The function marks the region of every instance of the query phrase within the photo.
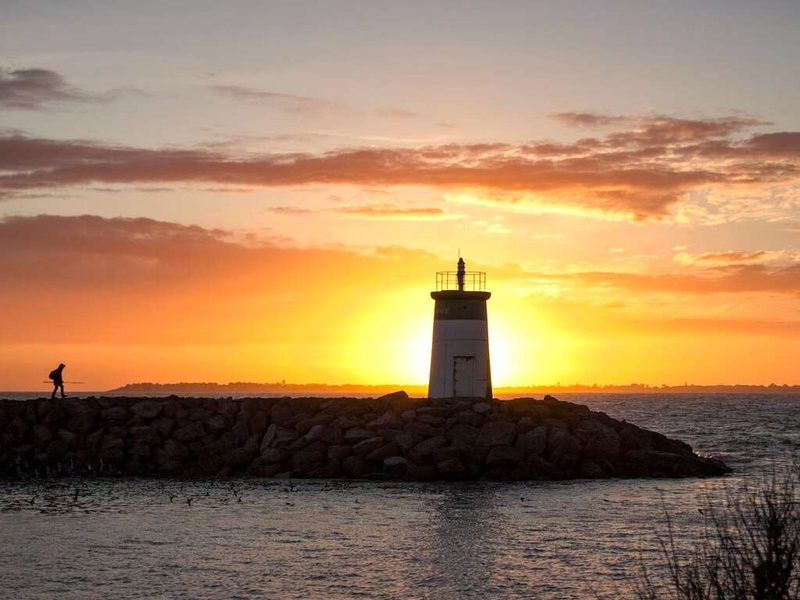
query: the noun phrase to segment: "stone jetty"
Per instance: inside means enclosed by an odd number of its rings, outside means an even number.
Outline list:
[[[593,411],[582,405],[560,401],[547,395],[543,400],[524,398],[506,401],[471,399],[411,399],[403,391],[374,399],[336,398],[197,398],[172,396],[163,398],[97,397],[17,401],[0,399],[0,477],[16,477],[83,474],[196,477],[246,475],[266,477],[351,478],[398,480],[487,480],[504,481],[587,478],[702,477],[722,475],[731,471],[720,461],[698,456],[688,444]]]

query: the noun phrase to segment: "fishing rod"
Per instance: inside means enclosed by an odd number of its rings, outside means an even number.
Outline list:
[[[64,384],[73,384],[71,385],[80,384],[86,384],[86,382],[85,382],[65,381]],[[42,383],[53,383],[52,379],[47,381],[42,381]]]

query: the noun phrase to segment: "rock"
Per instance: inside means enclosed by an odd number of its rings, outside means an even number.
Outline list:
[[[345,441],[344,431],[340,427],[329,426],[321,440],[330,445],[336,445],[343,444]]]
[[[287,447],[295,440],[299,438],[299,433],[294,430],[278,426],[276,432],[275,438],[272,443],[272,447]]]
[[[418,465],[423,464],[427,458],[431,456],[436,449],[447,445],[447,439],[443,436],[436,436],[424,440],[419,443],[410,450],[408,454],[411,460]]]
[[[445,418],[429,414],[418,414],[417,418],[417,422],[428,424],[434,427],[441,427],[445,424],[446,420]]]
[[[98,410],[85,399],[69,397],[61,401],[62,406],[65,408],[68,414],[73,415],[91,414],[94,415]]]
[[[438,474],[446,479],[460,479],[466,476],[468,472],[461,458],[457,457],[453,457],[446,460],[436,463],[435,467]]]
[[[404,421],[400,418],[391,410],[388,410],[376,419],[373,420],[368,423],[367,427],[372,430],[381,429],[398,429],[402,428]]]
[[[415,419],[416,417],[416,411],[413,409],[407,409],[400,414],[401,419],[405,422],[411,421]]]
[[[518,435],[517,440],[515,444],[515,448],[527,456],[539,456],[545,451],[547,443],[547,430],[545,426],[540,426],[528,432]]]
[[[75,414],[70,418],[66,425],[66,429],[74,433],[84,435],[90,433],[94,428],[94,415],[90,412],[86,412]]]
[[[575,433],[579,440],[583,441],[583,447],[582,454],[586,457],[594,459],[609,459],[614,460],[619,456],[621,445],[621,441],[619,436],[615,430],[599,423],[590,422],[587,428],[576,431]]]
[[[188,419],[192,421],[204,421],[210,418],[216,414],[213,410],[203,407],[199,407],[195,408],[191,408],[188,412]]]
[[[615,466],[616,475],[623,478],[645,478],[650,476],[650,472],[647,466],[643,464],[625,461],[619,461],[615,463]]]
[[[407,422],[404,428],[405,431],[415,433],[424,437],[434,437],[439,435],[443,432],[439,428],[431,426],[431,425],[417,421]]]
[[[327,453],[327,457],[329,460],[340,459],[338,460],[345,459],[353,455],[353,450],[352,446],[348,445],[333,445],[328,447]]]
[[[456,414],[455,416],[459,423],[476,427],[480,427],[485,423],[485,418],[483,415],[470,411],[462,411]]]
[[[49,461],[57,461],[61,459],[65,456],[69,449],[66,443],[61,438],[54,438],[47,446],[46,453]]]
[[[344,436],[346,441],[354,445],[362,441],[372,438],[376,437],[374,432],[363,428],[357,427],[352,427],[346,431]]]
[[[291,457],[290,462],[294,469],[307,469],[322,465],[327,459],[327,447],[321,442],[314,442]]]
[[[394,429],[378,429],[374,432],[387,441],[393,441],[396,437],[402,433],[402,430]]]
[[[205,428],[209,431],[215,433],[219,433],[223,431],[228,428],[229,424],[225,417],[220,414],[214,414],[204,420]]]
[[[408,394],[404,391],[400,390],[400,391],[395,392],[384,395],[375,400],[388,403],[401,402],[409,400]]]
[[[294,414],[291,408],[290,401],[285,399],[282,399],[271,408],[271,422],[284,427],[288,427],[294,418]]]
[[[328,430],[327,426],[320,424],[314,424],[309,430],[304,437],[307,441],[311,442],[316,441],[322,439]]]
[[[154,420],[150,424],[150,429],[162,439],[167,439],[172,434],[172,430],[175,429],[175,421],[166,417],[162,417]]]
[[[228,452],[225,458],[225,464],[232,469],[236,470],[248,465],[258,457],[258,447],[257,434],[243,447],[235,448]]]
[[[265,450],[270,447],[272,443],[276,436],[277,430],[277,425],[273,422],[267,429],[263,436],[262,441],[260,445],[260,451],[263,456]]]
[[[145,458],[149,458],[152,454],[152,450],[153,446],[144,439],[138,439],[129,444],[128,455]]]
[[[497,467],[514,467],[522,460],[523,455],[520,451],[508,446],[495,446],[490,449],[486,457],[485,462],[487,468],[491,469]]]
[[[56,435],[60,439],[70,448],[75,446],[79,437],[78,435],[67,430],[62,428],[58,430]]]
[[[383,471],[391,475],[398,477],[404,475],[409,466],[408,460],[402,456],[391,456],[383,459]]]
[[[377,435],[368,439],[362,441],[354,445],[353,449],[356,454],[364,456],[386,444],[385,440]]]
[[[189,422],[181,426],[172,433],[172,439],[173,439],[179,442],[188,442],[201,439],[205,435],[205,431],[201,422]]]
[[[445,447],[436,448],[431,455],[432,459],[435,464],[449,460],[453,458],[461,458],[463,453],[459,448],[455,448],[451,446],[443,446]]]
[[[516,436],[516,426],[513,422],[503,421],[489,421],[483,425],[475,441],[476,443],[487,447],[496,446],[509,446],[514,443]]]
[[[164,403],[148,400],[138,402],[130,407],[130,412],[147,420],[151,420],[157,418],[162,412],[164,408]]]
[[[421,420],[422,416],[429,416],[438,417],[443,419],[450,416],[453,412],[457,412],[456,407],[445,406],[441,405],[434,405],[432,406],[423,406],[416,409],[417,420]]]
[[[177,461],[182,463],[188,459],[190,455],[189,449],[185,445],[171,439],[164,442],[163,447],[164,457],[169,461]]]
[[[249,474],[261,476],[360,477],[371,479],[469,479],[510,480],[618,477],[706,477],[729,472],[723,463],[697,456],[689,445],[576,405],[549,398],[545,400],[519,399],[510,402],[444,399],[412,400],[401,394],[394,401],[365,399],[222,399],[173,397],[166,399],[100,398],[16,402],[0,400],[0,477],[17,476],[20,464],[24,470],[47,465],[51,474],[63,472],[117,474],[121,472],[146,476],[166,473],[180,476]]]
[[[101,419],[111,421],[126,421],[132,416],[124,407],[120,406],[113,406],[115,407],[108,408],[100,412]]]
[[[423,436],[413,432],[405,431],[396,436],[393,440],[403,452],[407,452],[423,440]]]
[[[410,464],[407,470],[407,474],[410,479],[421,481],[433,481],[437,479],[438,475],[436,468],[432,465],[418,465]]]
[[[388,457],[397,455],[399,451],[399,447],[394,442],[390,442],[370,452],[366,456],[366,460],[371,463],[374,462],[381,462]]]
[[[342,466],[343,469],[348,476],[355,478],[363,478],[369,472],[366,460],[363,456],[350,456],[343,461]]]
[[[457,423],[447,430],[445,437],[449,442],[460,441],[470,445],[474,443],[481,430],[477,427],[460,423]]]
[[[551,428],[548,433],[548,437],[546,455],[551,458],[559,458],[565,456],[576,456],[580,453],[581,447],[580,442],[565,429],[559,428]]]
[[[273,463],[282,462],[288,460],[291,454],[288,450],[280,448],[267,448],[261,452],[261,456],[265,461]]]
[[[491,405],[487,402],[478,402],[472,405],[472,411],[480,415],[487,415],[491,413],[493,409]]]
[[[302,435],[307,434],[315,424],[314,420],[312,415],[303,414],[296,416],[296,420],[293,427],[296,431]]]
[[[36,424],[33,429],[33,440],[35,445],[40,446],[45,446],[53,439],[53,435],[49,427],[41,424]]]
[[[607,475],[599,464],[591,460],[588,460],[581,462],[578,468],[578,476],[582,478],[595,479],[605,478]]]
[[[266,413],[260,410],[253,412],[250,417],[246,419],[251,434],[263,435],[269,423],[268,417]]]

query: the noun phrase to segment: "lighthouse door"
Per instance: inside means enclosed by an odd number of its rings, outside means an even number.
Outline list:
[[[454,356],[453,371],[453,397],[474,397],[474,380],[475,356]]]

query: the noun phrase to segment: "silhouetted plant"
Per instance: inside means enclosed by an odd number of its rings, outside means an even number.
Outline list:
[[[715,507],[708,497],[702,511],[705,517],[704,533],[688,556],[676,548],[672,525],[669,519],[667,538],[661,540],[661,549],[667,566],[664,577],[658,578],[644,564],[636,586],[637,598],[650,600],[668,598],[684,600],[787,600],[800,598],[800,504],[797,499],[800,488],[800,472],[797,464],[780,476],[774,472],[765,478],[756,489],[746,484],[739,493],[728,489],[723,507]]]

